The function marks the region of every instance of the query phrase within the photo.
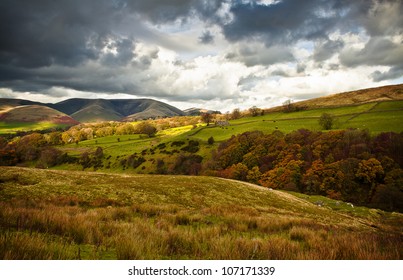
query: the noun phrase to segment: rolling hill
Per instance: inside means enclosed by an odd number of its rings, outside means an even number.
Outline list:
[[[321,197],[302,195],[298,196],[282,191],[270,190],[248,183],[211,177],[110,174],[102,173],[44,170],[0,166],[0,259],[246,259],[402,259],[402,214],[385,212],[363,207],[352,207],[346,203]],[[323,207],[314,203],[321,199]]]
[[[348,106],[376,102],[384,101],[388,101],[403,100],[403,84],[399,84],[397,85],[392,85],[380,87],[364,89],[359,90],[340,93],[333,94],[321,97],[293,103],[294,106],[301,108],[307,109],[307,110],[320,108],[335,107]],[[279,111],[283,109],[283,106],[279,106],[273,108],[267,109],[268,112],[273,111]]]
[[[2,98],[0,98],[0,114],[8,111],[13,108],[20,106],[29,105],[45,105],[45,104],[38,102],[31,101],[27,100],[20,99]]]
[[[80,99],[76,98],[67,100],[54,104],[48,104],[48,105],[69,115],[81,122],[112,121],[131,121],[135,120],[162,117],[167,117],[185,115],[182,111],[165,103],[159,101],[148,99]]]
[[[4,108],[0,115],[0,121],[7,123],[41,123],[45,122],[50,123],[57,125],[75,125],[79,123],[69,116],[61,112],[51,108],[45,106],[37,105],[23,105],[21,106],[12,107],[5,110]]]

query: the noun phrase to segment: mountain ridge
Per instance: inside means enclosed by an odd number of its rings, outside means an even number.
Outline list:
[[[20,99],[15,99],[5,98],[0,100],[0,114],[3,115],[9,111],[22,106],[31,105],[36,105],[53,109],[68,115],[78,122],[91,122],[114,121],[130,121],[153,118],[180,116],[186,115],[183,111],[173,106],[157,100],[149,99],[91,99],[75,98],[69,99],[56,103],[43,103]],[[22,121],[29,121],[25,117]]]

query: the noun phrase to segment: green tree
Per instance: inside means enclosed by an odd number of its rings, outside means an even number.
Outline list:
[[[248,182],[255,183],[253,184],[258,184],[258,183],[261,178],[262,174],[259,169],[258,166],[254,166],[251,170],[248,171],[247,178],[246,178]]]
[[[323,113],[319,119],[319,124],[324,130],[328,130],[332,129],[334,122],[334,117],[332,115],[327,113]]]

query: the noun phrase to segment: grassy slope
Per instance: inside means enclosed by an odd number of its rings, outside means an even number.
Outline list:
[[[272,191],[245,183],[208,177],[125,175],[27,169],[0,167],[0,259],[74,259],[78,258],[97,259],[188,259],[397,259],[402,259],[402,215],[363,208],[352,208],[343,203],[335,207],[336,202],[326,199],[326,207],[318,207],[309,201],[323,198],[298,197],[284,192]]]
[[[285,133],[291,132],[295,130],[303,128],[313,130],[321,130],[318,120],[322,113],[328,113],[335,116],[335,129],[356,128],[367,128],[373,133],[378,133],[384,131],[392,131],[399,132],[403,131],[401,121],[403,118],[403,101],[386,102],[372,103],[360,105],[335,108],[316,109],[290,113],[277,112],[267,114],[262,116],[238,119],[230,122],[230,126],[223,128],[212,126],[204,129],[197,134],[189,133],[198,138],[206,140],[209,136],[214,136],[216,140],[221,141],[227,139],[233,135],[252,130],[259,130],[270,133],[277,129]]]
[[[19,131],[30,131],[41,130],[45,130],[53,128],[63,128],[67,126],[65,125],[52,123],[50,122],[0,122],[0,135],[3,134],[13,134]]]
[[[328,107],[338,107],[355,104],[361,104],[377,102],[384,101],[392,101],[403,100],[403,84],[398,84],[396,85],[392,85],[373,88],[370,88],[347,92],[339,93],[334,94],[311,99],[294,103],[295,106],[304,107],[310,109]],[[282,109],[280,105],[280,107],[271,108],[270,111],[278,111]]]

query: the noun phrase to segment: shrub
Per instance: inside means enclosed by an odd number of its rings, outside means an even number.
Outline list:
[[[324,130],[328,130],[332,129],[334,122],[334,117],[332,115],[327,113],[323,113],[319,119],[319,124]]]

